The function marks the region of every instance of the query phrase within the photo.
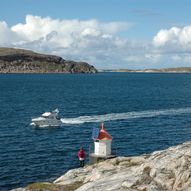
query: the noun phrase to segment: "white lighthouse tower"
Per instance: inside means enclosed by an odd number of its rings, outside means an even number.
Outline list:
[[[92,137],[94,141],[94,153],[90,153],[90,163],[93,163],[110,158],[114,158],[116,156],[112,155],[111,148],[112,138],[110,134],[106,131],[104,127],[104,123],[102,123],[101,129],[96,128],[96,129],[93,130],[93,135]]]
[[[107,156],[111,155],[111,146],[112,138],[109,134],[104,128],[104,123],[102,123],[102,126],[99,132],[99,136],[98,137],[94,139],[94,154],[100,156]]]

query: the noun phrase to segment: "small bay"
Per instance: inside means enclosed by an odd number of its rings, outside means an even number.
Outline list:
[[[50,181],[65,173],[67,170],[78,167],[77,152],[82,145],[87,153],[93,148],[93,142],[91,138],[93,128],[101,126],[101,122],[105,122],[105,127],[113,138],[112,149],[119,155],[129,156],[142,154],[163,149],[182,143],[191,139],[191,74],[161,73],[100,73],[96,74],[0,74],[0,190],[4,191],[19,187],[25,186],[30,183],[38,181]],[[30,126],[31,118],[41,115],[44,111],[49,111],[59,108],[63,123],[62,127],[38,129]],[[88,164],[88,156],[86,162]]]

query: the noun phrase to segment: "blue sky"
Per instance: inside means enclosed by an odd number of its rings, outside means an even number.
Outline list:
[[[98,68],[128,68],[132,69],[145,68],[157,68],[187,66],[191,66],[191,13],[190,9],[191,5],[191,1],[187,0],[162,0],[158,1],[150,0],[1,0],[0,13],[0,46],[16,47],[30,49],[39,52],[51,54],[55,54],[67,59],[82,60],[94,65]]]

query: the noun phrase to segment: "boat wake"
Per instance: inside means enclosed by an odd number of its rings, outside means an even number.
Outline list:
[[[159,116],[166,116],[179,115],[191,113],[191,108],[180,108],[178,109],[171,109],[155,110],[151,110],[135,112],[134,112],[114,113],[102,115],[83,116],[81,116],[74,118],[63,118],[61,119],[62,123],[67,124],[77,124],[88,123],[99,122],[108,121],[123,120],[127,119],[144,118],[149,118]]]

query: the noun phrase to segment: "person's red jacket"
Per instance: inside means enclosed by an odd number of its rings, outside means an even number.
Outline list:
[[[84,159],[85,157],[85,151],[84,153],[83,149],[80,149],[79,153],[78,151],[78,158],[81,159],[79,158]]]

